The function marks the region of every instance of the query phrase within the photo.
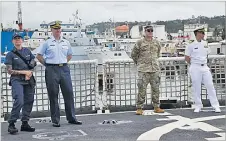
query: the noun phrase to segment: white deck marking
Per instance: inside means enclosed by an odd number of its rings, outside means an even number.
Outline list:
[[[226,115],[221,115],[217,116],[211,116],[198,118],[192,119],[197,122],[204,121],[213,120],[217,119],[221,119],[226,118]]]
[[[225,141],[226,139],[226,133],[214,133],[220,136],[222,137],[210,138],[205,138],[206,140],[211,141]]]
[[[152,110],[145,110],[143,113],[143,115],[172,115],[172,114],[167,112],[161,113],[156,113]]]
[[[159,121],[171,121],[175,119],[166,118],[162,118],[160,119],[156,119]]]
[[[47,140],[64,140],[66,138],[75,138],[79,136],[85,136],[87,135],[84,131],[80,130],[74,130],[70,131],[65,131],[49,132],[45,132],[34,135],[32,137],[36,139]]]
[[[187,118],[180,116],[166,116],[170,119],[177,120],[176,122],[169,123],[165,125],[158,127],[155,128],[142,134],[138,137],[137,141],[158,140],[160,140],[161,136],[162,136],[177,128],[180,128],[185,125],[189,125],[191,126],[190,128],[198,129],[196,128],[198,128],[204,131],[210,132],[211,131],[223,131],[223,130],[206,123],[200,122],[203,121],[204,121],[216,119],[221,119],[226,117],[224,116],[220,115],[222,116],[216,116],[206,117],[194,119]]]
[[[197,130],[199,129],[191,126],[186,126],[184,127],[180,127],[177,129],[186,130]]]

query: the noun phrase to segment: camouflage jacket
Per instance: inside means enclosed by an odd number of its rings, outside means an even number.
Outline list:
[[[131,57],[136,65],[137,65],[138,69],[138,71],[145,72],[155,72],[159,71],[159,64],[158,59],[160,56],[161,45],[160,44],[157,40],[153,39],[152,41],[149,41],[144,38],[145,39],[138,40],[135,45],[132,51],[131,56]]]

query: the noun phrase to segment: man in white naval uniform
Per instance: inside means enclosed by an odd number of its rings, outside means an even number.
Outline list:
[[[213,84],[212,77],[210,70],[210,69],[207,65],[207,57],[210,52],[207,45],[207,42],[203,40],[205,34],[205,30],[203,27],[199,27],[194,30],[194,32],[196,39],[192,43],[188,45],[185,51],[185,60],[189,65],[190,63],[189,72],[191,77],[192,83],[192,88],[195,105],[195,109],[194,112],[200,112],[202,107],[203,107],[201,99],[201,85],[204,84],[204,85],[207,89],[208,97],[210,101],[211,105],[215,110],[215,112],[221,112],[220,107],[219,109],[219,104],[218,100],[216,96],[216,91]]]

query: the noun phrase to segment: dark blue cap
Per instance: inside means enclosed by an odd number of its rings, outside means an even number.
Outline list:
[[[19,34],[17,33],[13,35],[12,39],[16,39],[14,38],[18,37],[22,38],[23,37]]]

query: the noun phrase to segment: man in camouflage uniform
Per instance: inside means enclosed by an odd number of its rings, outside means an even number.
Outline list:
[[[143,114],[143,110],[142,110],[146,95],[147,86],[150,82],[151,85],[152,93],[152,100],[154,108],[154,112],[159,113],[164,113],[164,110],[160,109],[159,106],[159,98],[160,90],[159,92],[160,76],[160,68],[157,60],[160,56],[161,45],[160,44],[157,40],[153,39],[153,27],[151,26],[147,26],[143,29],[145,29],[145,37],[142,39],[137,41],[132,51],[131,56],[138,68],[138,93],[137,100],[136,105],[137,103],[137,109],[136,113],[137,115],[141,115]]]

